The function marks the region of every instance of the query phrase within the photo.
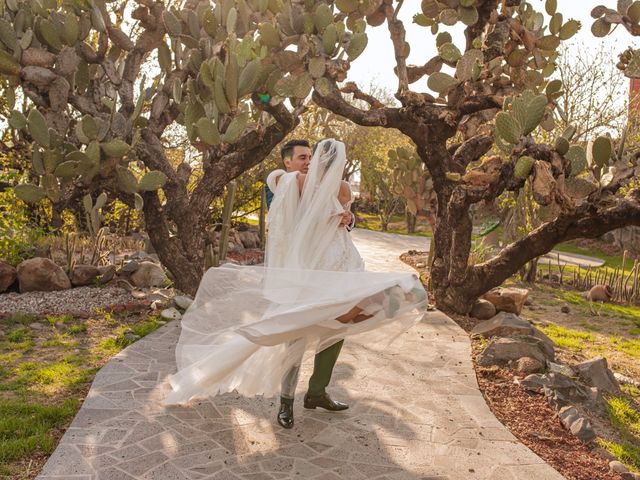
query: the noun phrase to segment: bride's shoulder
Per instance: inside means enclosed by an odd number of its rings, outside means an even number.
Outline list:
[[[285,170],[281,169],[277,169],[273,171],[267,176],[267,177],[266,181],[267,185],[271,191],[275,193],[275,190],[278,182],[281,176],[287,173]]]

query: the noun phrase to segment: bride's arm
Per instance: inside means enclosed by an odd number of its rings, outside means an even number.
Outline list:
[[[345,206],[350,203],[352,199],[352,195],[350,186],[348,182],[342,180],[340,187],[338,195],[338,199],[341,205]]]

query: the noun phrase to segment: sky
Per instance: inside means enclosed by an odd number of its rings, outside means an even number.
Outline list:
[[[392,71],[395,64],[393,49],[386,23],[378,27],[367,27],[369,42],[363,54],[353,62],[349,75],[349,79],[356,82],[361,89],[368,90],[370,85],[374,84],[393,92],[397,90],[397,79]],[[617,55],[631,45],[637,46],[639,42],[621,26],[602,39],[594,37],[590,30],[593,22],[590,13],[594,6],[603,5],[616,10],[616,0],[558,0],[558,11],[563,14],[564,21],[573,18],[581,22],[582,27],[572,39],[563,43],[575,49],[587,49],[596,51],[602,43],[606,49],[614,49],[616,56],[610,60],[617,63]],[[435,38],[427,27],[421,27],[412,23],[412,15],[419,12],[420,0],[406,0],[400,14],[407,31],[407,40],[412,47],[408,60],[408,64],[422,65],[436,54]],[[452,35],[453,41],[462,51],[464,47],[463,27],[459,24],[453,27],[441,26],[440,31],[446,30]],[[426,76],[411,86],[417,91],[428,91],[426,84]],[[528,0],[535,9],[544,13],[544,0]]]

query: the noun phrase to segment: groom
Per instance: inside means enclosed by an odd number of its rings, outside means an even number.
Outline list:
[[[315,355],[313,373],[309,380],[309,386],[304,398],[304,408],[313,409],[319,407],[331,411],[338,411],[347,409],[348,405],[331,399],[326,390],[339,354],[343,345],[343,341],[340,341]],[[298,381],[301,359],[285,374],[281,386],[281,403],[277,418],[279,425],[290,430],[294,425],[293,404],[295,391]],[[281,149],[281,158],[288,173],[296,171],[307,174],[312,155],[309,143],[305,140],[290,140]],[[353,229],[354,216],[349,212],[344,212],[339,228]],[[270,205],[274,194],[266,187],[267,207]],[[292,351],[297,349],[292,347]]]

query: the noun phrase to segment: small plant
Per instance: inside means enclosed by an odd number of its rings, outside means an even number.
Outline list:
[[[33,314],[29,313],[21,312],[17,312],[12,314],[1,321],[4,325],[11,326],[19,324],[22,325],[28,325],[32,323],[37,321],[37,316]]]
[[[87,331],[87,326],[86,322],[83,322],[79,324],[72,325],[67,329],[67,333],[71,335],[76,335],[82,333],[86,333]]]
[[[13,330],[7,335],[8,342],[17,343],[21,343],[27,340],[31,339],[31,331],[26,327],[20,327]]]

